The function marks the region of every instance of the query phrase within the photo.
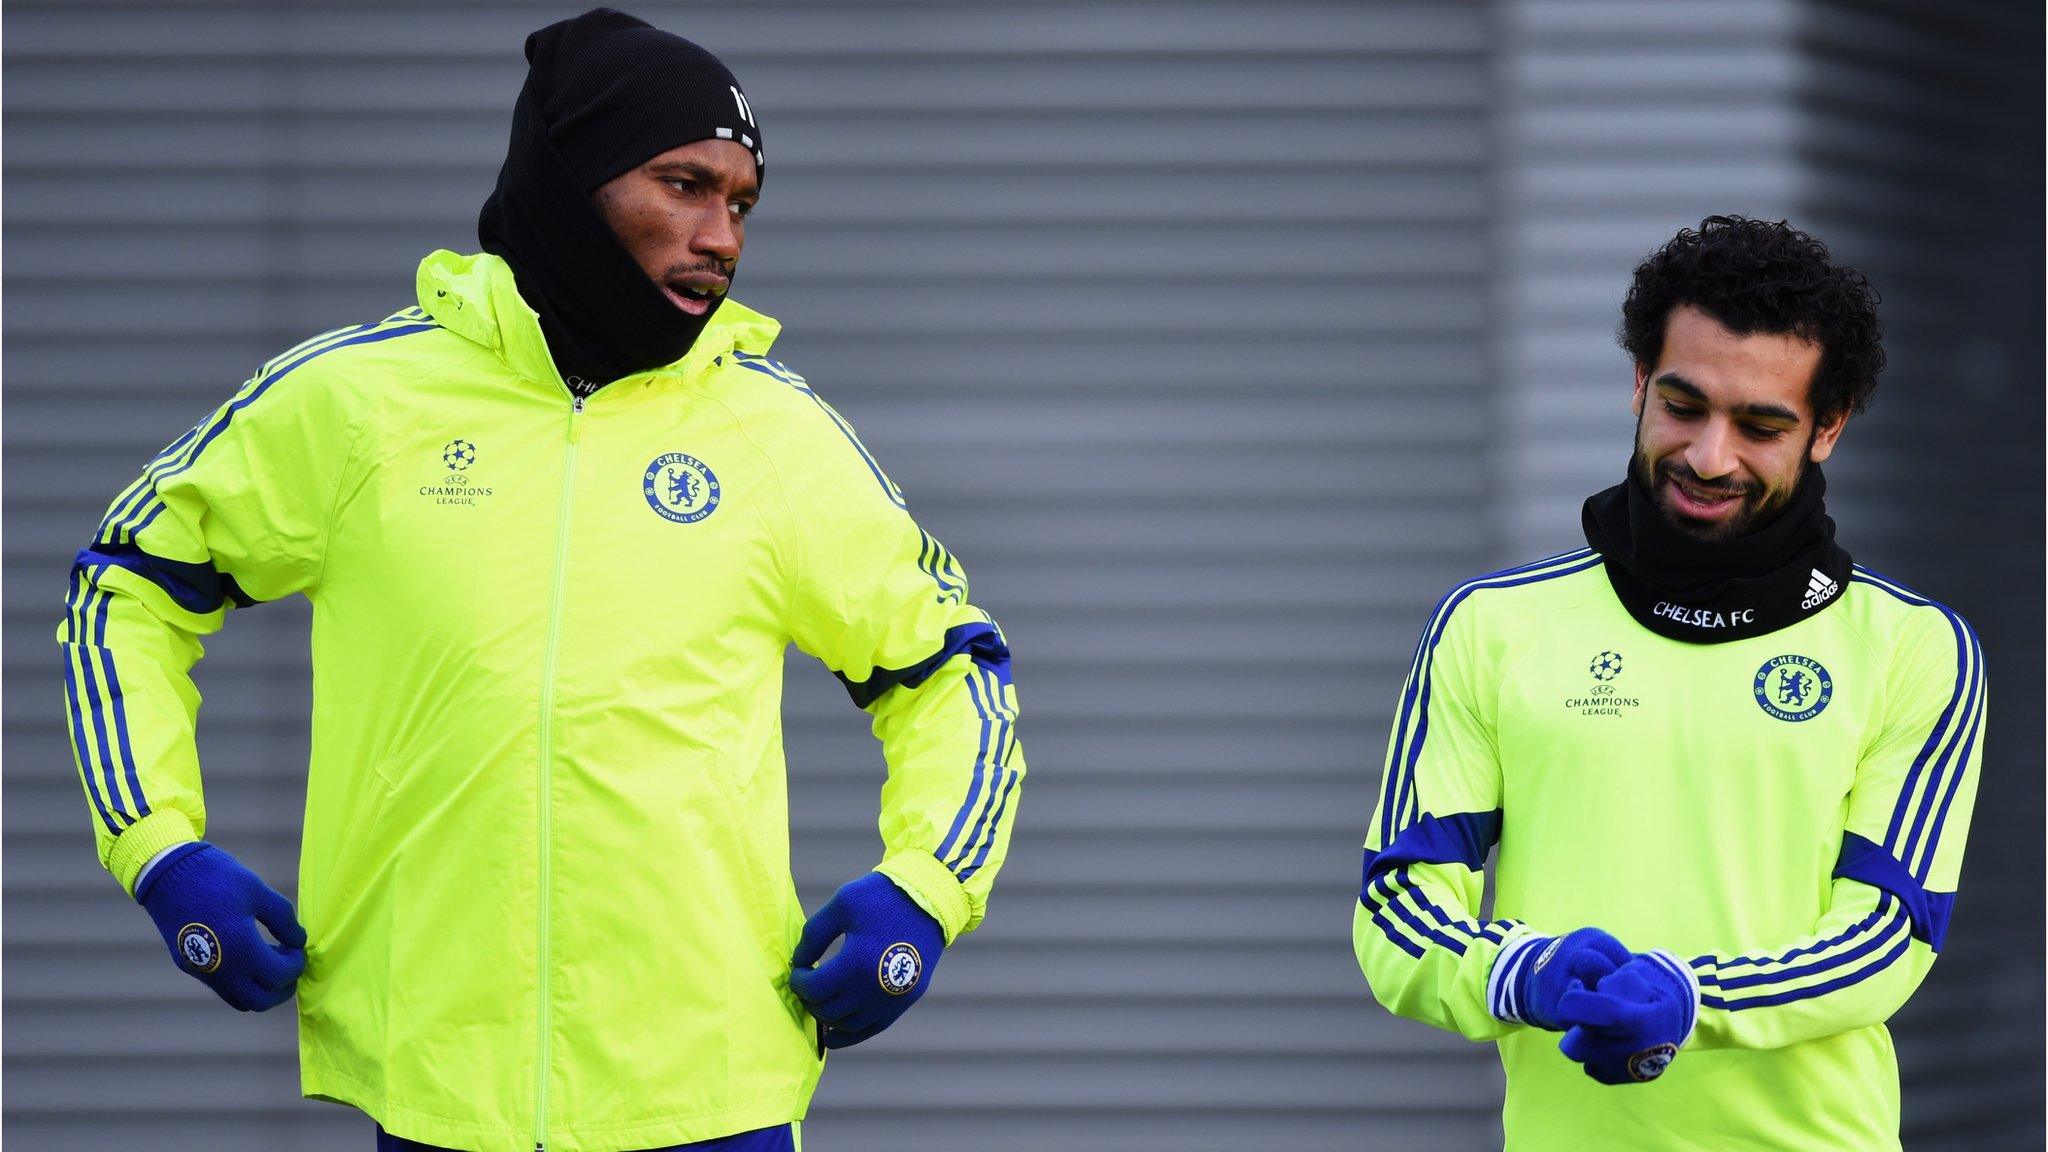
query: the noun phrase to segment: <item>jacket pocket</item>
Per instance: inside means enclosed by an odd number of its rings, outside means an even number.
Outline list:
[[[713,790],[723,810],[732,853],[741,863],[739,875],[745,886],[743,902],[765,969],[786,987],[790,955],[797,940],[790,930],[790,908],[800,910],[786,859],[786,810],[779,822],[759,810],[765,797],[757,790],[750,795],[727,771],[713,770]],[[763,850],[763,840],[785,846],[780,864],[770,862]]]

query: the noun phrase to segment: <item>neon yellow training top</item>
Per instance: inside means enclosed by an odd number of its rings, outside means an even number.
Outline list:
[[[800,1119],[823,1063],[813,1022],[788,991],[789,960],[804,917],[790,878],[780,707],[784,649],[792,642],[830,666],[871,714],[890,768],[881,792],[882,870],[940,922],[948,941],[977,924],[1005,856],[1024,772],[1005,645],[952,556],[906,514],[903,497],[844,421],[800,376],[764,357],[779,326],[728,299],[685,359],[572,400],[503,261],[437,251],[419,267],[419,308],[314,338],[266,365],[238,394],[167,447],[116,501],[74,571],[62,643],[73,745],[103,863],[128,889],[153,854],[205,831],[190,668],[230,607],[303,593],[313,604],[312,747],[298,893],[310,954],[298,992],[303,1092],[360,1106],[400,1137],[463,1148],[605,1152],[703,1140]]]
[[[1504,1129],[1512,1152],[1725,1152],[1729,1149],[1858,1152],[1899,1148],[1898,1078],[1886,1021],[1922,980],[1944,940],[1977,786],[1986,693],[1982,649],[1959,615],[1860,567],[1833,605],[1777,632],[1705,646],[1664,638],[1636,624],[1613,592],[1598,554],[1583,550],[1461,584],[1442,601],[1425,631],[1396,717],[1354,917],[1354,949],[1375,996],[1392,1011],[1481,1040],[1497,1040],[1507,1077]],[[1633,950],[1668,949],[1687,960],[1703,994],[1695,1032],[1666,1073],[1651,1083],[1604,1087],[1558,1051],[1559,1034],[1505,1021],[1488,987],[1496,956],[1531,935],[1559,935],[1589,924],[1612,932]],[[1480,920],[1484,862],[1497,841],[1493,920]]]

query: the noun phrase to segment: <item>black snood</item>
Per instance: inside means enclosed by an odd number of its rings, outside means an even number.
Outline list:
[[[583,393],[623,376],[673,363],[687,353],[719,303],[703,316],[692,316],[675,307],[626,250],[592,199],[592,193],[611,179],[672,148],[704,139],[731,139],[753,152],[759,176],[764,160],[752,109],[729,70],[705,49],[624,14],[603,7],[532,33],[524,45],[529,71],[515,105],[510,144],[494,190],[481,211],[478,228],[482,248],[508,261],[522,296],[536,312],[557,368],[573,390]]]
[[[1588,544],[1603,555],[1610,583],[1625,608],[1644,627],[1662,636],[1693,643],[1720,643],[1763,635],[1792,625],[1834,604],[1852,574],[1851,556],[1835,542],[1833,521],[1824,511],[1825,480],[1818,465],[1809,466],[1788,504],[1768,523],[1743,536],[1725,540],[1701,540],[1674,526],[1633,474],[1621,484],[1591,496],[1582,508],[1582,524]]]

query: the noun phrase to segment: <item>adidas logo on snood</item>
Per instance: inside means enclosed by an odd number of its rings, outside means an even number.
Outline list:
[[[1805,596],[1801,603],[1802,609],[1810,610],[1827,601],[1839,591],[1839,583],[1818,569],[1813,569],[1810,574],[1809,582]]]

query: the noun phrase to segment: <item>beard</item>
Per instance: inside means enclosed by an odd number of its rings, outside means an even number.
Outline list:
[[[1642,488],[1669,524],[1686,534],[1705,541],[1721,541],[1743,536],[1765,525],[1790,502],[1812,468],[1811,451],[1819,427],[1810,431],[1797,476],[1787,485],[1775,491],[1756,481],[1708,483],[1674,455],[1651,464],[1642,448],[1642,413],[1637,414],[1637,429],[1628,475]],[[1683,482],[1693,490],[1721,494],[1738,494],[1742,504],[1735,514],[1721,521],[1700,520],[1679,512],[1669,500],[1667,482]]]
[[[1706,482],[1681,461],[1669,456],[1652,466],[1638,445],[1630,460],[1630,475],[1673,527],[1697,539],[1709,541],[1727,540],[1746,535],[1764,526],[1789,504],[1813,465],[1804,461],[1793,483],[1774,491],[1757,482],[1731,484]],[[1677,511],[1669,497],[1667,483],[1682,482],[1694,490],[1722,494],[1737,494],[1742,503],[1736,513],[1720,521],[1700,520]]]
[[[1639,448],[1631,457],[1630,476],[1639,484],[1668,522],[1681,531],[1701,540],[1725,540],[1745,534],[1760,524],[1766,514],[1789,500],[1790,488],[1766,505],[1768,494],[1760,484],[1707,483],[1681,461],[1670,458],[1659,461],[1653,466]],[[1667,484],[1680,481],[1696,491],[1734,495],[1741,501],[1740,506],[1734,514],[1718,521],[1697,519],[1680,512],[1671,501]]]

